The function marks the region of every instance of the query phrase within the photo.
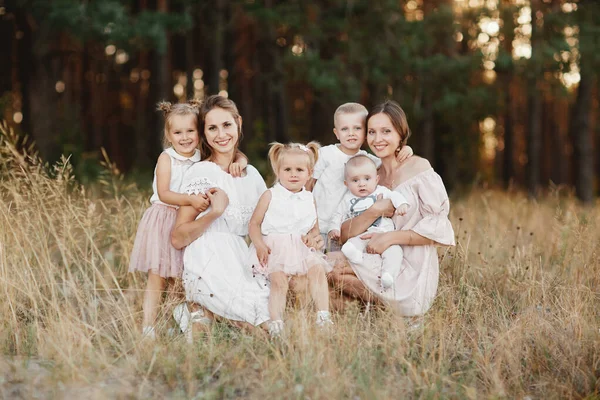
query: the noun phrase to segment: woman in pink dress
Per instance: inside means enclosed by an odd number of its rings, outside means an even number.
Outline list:
[[[364,234],[361,238],[369,240],[366,250],[367,254],[361,264],[350,264],[341,253],[330,253],[330,257],[335,263],[334,271],[329,275],[335,286],[345,294],[368,301],[378,299],[404,316],[421,316],[430,308],[436,294],[439,277],[439,265],[436,247],[454,245],[454,233],[448,217],[449,209],[449,199],[442,180],[426,159],[414,156],[400,163],[396,160],[396,155],[405,144],[410,134],[405,113],[399,105],[392,101],[387,101],[373,108],[367,118],[367,141],[374,154],[382,160],[379,170],[380,184],[400,193],[407,199],[410,206],[408,211],[404,216],[395,215],[390,200],[379,200],[360,215],[344,222],[341,229],[341,238],[343,242],[352,237],[363,234],[380,216],[394,217],[396,231]],[[381,255],[390,245],[403,245],[404,258],[398,261],[402,266],[391,287],[384,290],[381,284]]]

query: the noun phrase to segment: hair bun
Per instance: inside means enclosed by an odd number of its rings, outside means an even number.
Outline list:
[[[201,107],[202,103],[201,99],[193,98],[188,100],[188,104],[191,106],[199,109]]]
[[[162,111],[165,115],[171,112],[173,106],[172,103],[164,101],[162,101],[157,104],[157,110]]]

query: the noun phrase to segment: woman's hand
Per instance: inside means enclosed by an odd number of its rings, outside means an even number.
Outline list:
[[[310,231],[307,234],[302,236],[302,240],[305,245],[310,248],[314,248],[316,250],[321,250],[324,246],[324,241],[319,231],[314,229]]]
[[[370,254],[381,254],[390,247],[391,244],[389,242],[387,233],[368,233],[360,236],[360,238],[364,240],[369,240],[365,251]]]
[[[216,188],[212,188],[206,193],[212,207],[213,212],[217,213],[218,215],[222,215],[229,203],[229,199],[227,195],[223,190]]]
[[[383,216],[384,217],[393,217],[396,211],[391,200],[387,199],[382,199],[382,195],[380,194],[377,201],[366,211],[370,212],[373,215],[377,217]]]

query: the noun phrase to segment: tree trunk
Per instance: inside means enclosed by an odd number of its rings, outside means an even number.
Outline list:
[[[191,16],[193,22],[192,27],[186,34],[185,41],[185,49],[186,71],[186,93],[187,99],[193,99],[195,90],[194,86],[193,73],[195,66],[194,52],[195,36],[195,27],[197,23],[196,16],[196,8],[194,5],[188,4],[185,9],[187,14]]]
[[[156,51],[154,53],[154,65],[155,77],[154,81],[155,87],[153,91],[154,93],[154,104],[163,100],[167,101],[171,99],[171,82],[169,56],[170,50],[169,40],[167,40],[167,47],[163,53]],[[161,146],[164,128],[164,121],[162,117],[155,118],[154,130],[151,137],[153,137],[152,144],[152,148],[160,148]],[[168,0],[157,0],[157,10],[162,13],[168,13]]]
[[[210,67],[207,79],[207,89],[206,94],[210,95],[219,93],[220,72],[224,67],[224,50],[226,22],[225,21],[225,13],[228,6],[228,0],[216,0],[213,25],[213,30],[211,39],[212,45],[210,57]]]
[[[256,43],[256,22],[246,14],[245,14],[241,5],[235,5],[233,12],[233,25],[234,29],[233,34],[233,56],[232,67],[229,76],[229,81],[231,85],[229,89],[230,96],[235,100],[239,107],[239,111],[243,117],[243,130],[245,138],[241,143],[241,147],[244,152],[250,143],[258,142],[254,135],[255,110],[253,98],[255,93],[254,89],[255,73],[256,67],[255,63]],[[263,137],[262,146],[267,147]]]
[[[581,77],[579,84],[576,101],[572,113],[572,131],[571,135],[574,145],[574,157],[576,161],[576,178],[575,183],[577,196],[584,204],[591,204],[594,199],[594,168],[591,125],[592,95],[594,78],[593,72],[589,66],[582,62],[580,71]]]
[[[21,100],[21,111],[23,115],[23,120],[21,124],[21,128],[25,133],[33,135],[33,119],[31,113],[31,102],[30,91],[33,72],[33,33],[29,22],[29,18],[26,10],[19,8],[16,11],[16,30],[23,32],[23,36],[17,43],[17,55],[18,79],[20,84]]]
[[[6,17],[0,17],[0,37],[5,38],[3,45],[0,48],[0,59],[5,61],[0,63],[0,98],[7,92],[12,92],[12,79],[13,75],[12,73],[14,60],[13,59],[13,47],[15,40],[14,23]],[[1,114],[0,118],[2,118]]]
[[[537,63],[541,62],[538,57],[539,49],[539,45],[537,19],[536,13],[539,11],[539,0],[531,0],[532,28],[531,42],[532,50],[531,62],[533,66],[528,82],[528,121],[527,125],[528,131],[528,143],[527,150],[528,154],[527,173],[527,184],[528,192],[531,197],[536,197],[540,182],[540,162],[541,140],[541,129],[542,95],[539,89],[538,78],[538,72],[543,70]]]

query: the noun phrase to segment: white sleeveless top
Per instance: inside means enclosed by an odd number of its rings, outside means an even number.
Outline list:
[[[169,190],[179,193],[181,188],[185,172],[193,165],[201,160],[200,151],[196,148],[194,155],[188,158],[181,155],[176,152],[172,146],[163,151],[169,155],[171,162],[171,172]],[[152,189],[153,187],[153,194],[150,199],[151,204],[156,204],[154,203],[169,205],[160,201],[157,189],[157,184],[156,169],[155,167]]]
[[[315,224],[317,220],[317,214],[313,194],[303,188],[301,192],[295,193],[290,191],[283,187],[281,184],[277,183],[270,189],[272,197],[261,226],[261,231],[263,235],[276,234],[296,234],[305,235]]]

